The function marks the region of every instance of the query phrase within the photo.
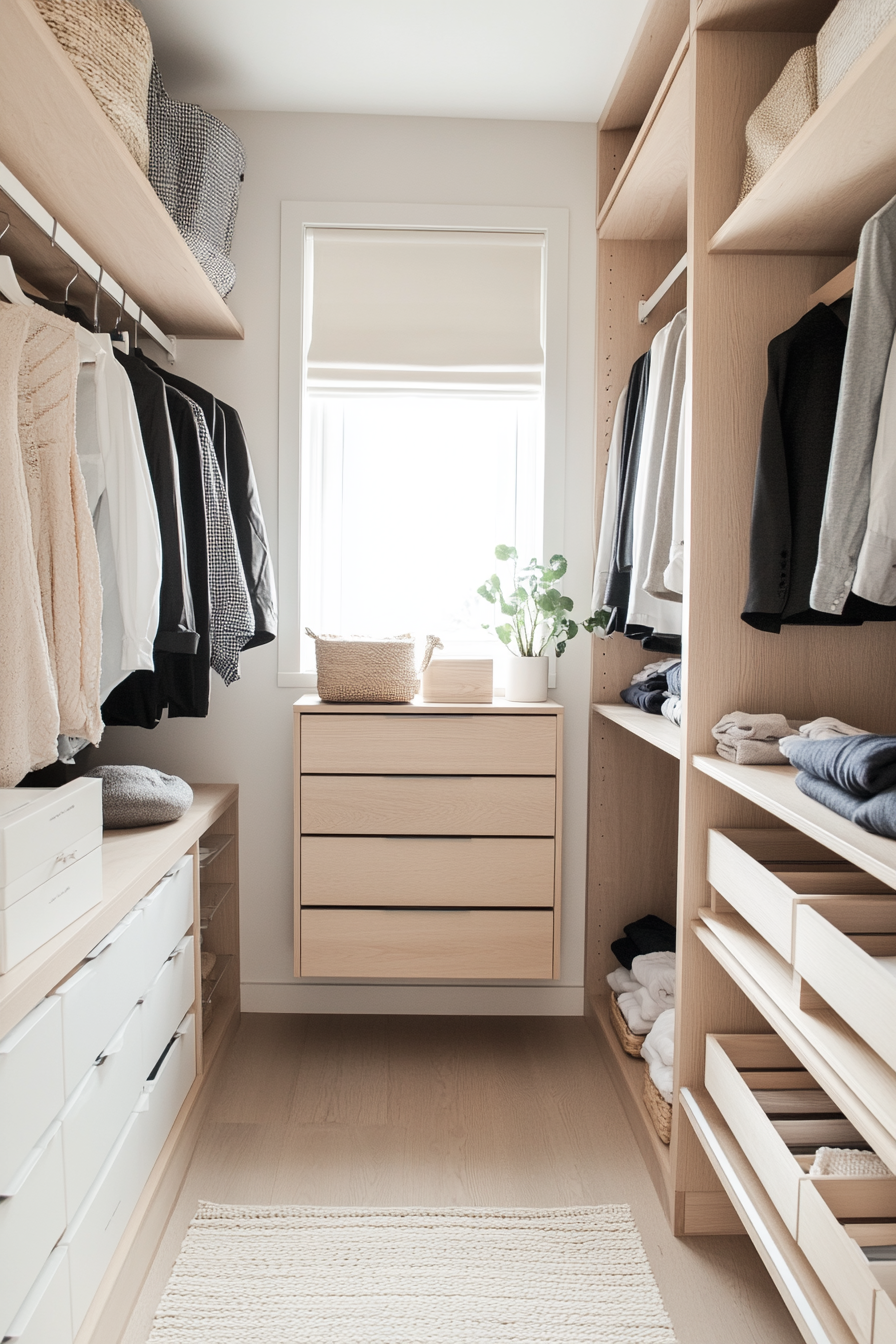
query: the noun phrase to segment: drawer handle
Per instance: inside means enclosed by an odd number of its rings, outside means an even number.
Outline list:
[[[406,714],[388,713],[383,716],[384,718],[395,719],[399,719],[407,721],[424,720],[435,721],[454,720],[470,720],[477,716],[470,714],[416,714],[410,715]]]

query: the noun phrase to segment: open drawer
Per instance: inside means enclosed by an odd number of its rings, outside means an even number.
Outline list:
[[[896,1258],[880,1262],[873,1259],[884,1247],[896,1248],[896,1177],[849,1178],[840,1176],[807,1177],[800,1183],[798,1242],[852,1331],[866,1344],[896,1344]]]
[[[896,897],[892,899],[846,900],[799,906],[796,911],[793,965],[802,980],[859,1033],[890,1067],[896,1069],[896,961]]]
[[[713,890],[713,910],[725,910],[724,902],[741,914],[782,957],[792,963],[796,908],[808,901],[817,905],[830,899],[839,902],[856,895],[896,899],[896,893],[878,880],[794,829],[781,828],[709,830],[707,878]]]

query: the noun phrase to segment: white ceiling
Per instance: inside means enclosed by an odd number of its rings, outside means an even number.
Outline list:
[[[578,121],[596,122],[614,82],[647,0],[250,0],[137,0],[151,30],[159,65],[169,93],[215,109],[276,110]]]

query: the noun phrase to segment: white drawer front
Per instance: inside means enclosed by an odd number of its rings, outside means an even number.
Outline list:
[[[61,1126],[57,1120],[50,1128],[14,1178],[0,1193],[9,1196],[0,1203],[0,1339],[18,1311],[65,1226],[65,1210]]]
[[[0,1104],[0,1188],[6,1187],[60,1110],[64,1101],[62,1030],[60,999],[52,997],[41,1001],[0,1043],[0,1098],[13,1099],[15,1104]]]
[[[143,1163],[149,1173],[161,1151],[196,1075],[195,1050],[195,1015],[191,1012],[183,1020],[177,1029],[178,1033],[152,1079],[145,1084],[143,1102],[146,1106],[141,1140],[144,1150]]]
[[[195,1000],[194,939],[190,935],[179,942],[172,957],[166,961],[144,998],[143,1005],[144,1037],[144,1059],[143,1080],[149,1076],[175,1031]]]
[[[143,912],[135,909],[121,921],[90,955],[86,963],[56,990],[62,1001],[63,1037],[66,1094],[70,1094],[119,1028],[147,987],[143,943]]]
[[[72,1219],[110,1152],[129,1115],[137,1104],[145,1078],[143,1042],[143,1008],[134,1008],[122,1027],[105,1048],[98,1063],[94,1064],[68,1100],[60,1117],[62,1124],[67,1217]]]
[[[57,1247],[51,1254],[8,1329],[5,1337],[20,1344],[70,1344],[73,1338],[71,1316],[71,1296],[68,1254],[66,1247]]]
[[[6,909],[52,878],[56,877],[95,850],[102,846],[103,838],[102,826],[99,826],[66,846],[56,854],[43,860],[33,868],[0,890],[0,909]]]
[[[73,1332],[77,1333],[135,1207],[149,1172],[145,1166],[141,1127],[145,1119],[144,1113],[133,1112],[128,1119],[101,1171],[66,1230],[62,1242],[68,1249],[70,1261]]]
[[[54,789],[0,790],[0,889],[7,887],[48,860],[53,860],[89,833],[103,829],[101,780],[83,778]]]
[[[193,924],[193,855],[185,855],[150,893],[135,907],[143,911],[147,983],[152,981],[162,965]]]
[[[0,910],[0,972],[8,971],[102,900],[102,847],[96,847],[77,862],[63,868],[55,875],[4,910]]]

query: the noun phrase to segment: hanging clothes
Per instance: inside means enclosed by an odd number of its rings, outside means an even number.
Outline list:
[[[867,528],[859,555],[853,586],[853,593],[867,600],[892,607],[896,606],[896,337],[890,352],[882,396],[871,471]]]
[[[654,526],[644,585],[647,592],[654,598],[680,603],[683,589],[676,581],[677,570],[667,578],[667,571],[675,551],[677,535],[676,522],[676,501],[683,505],[684,415],[687,364],[686,313],[681,313],[682,322],[674,354],[674,363],[662,450],[662,457],[654,515]]]
[[[621,451],[628,391],[626,387],[618,399],[610,442],[604,482],[602,508],[591,603],[591,614],[606,610],[605,597],[613,557],[614,525],[619,483]],[[606,638],[608,633],[605,627],[596,626],[593,633],[600,638]]]
[[[650,355],[648,351],[634,362],[629,378],[623,427],[612,558],[604,602],[611,612],[607,633],[624,630],[627,615],[631,584],[634,503],[650,368]]]
[[[27,307],[0,305],[0,629],[0,703],[5,708],[0,715],[0,788],[14,787],[28,772],[54,763],[59,729],[58,703],[45,630],[36,555],[32,543],[30,507],[18,426],[18,393],[19,369],[31,315]]]

